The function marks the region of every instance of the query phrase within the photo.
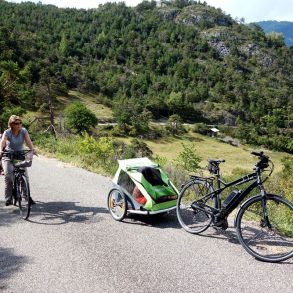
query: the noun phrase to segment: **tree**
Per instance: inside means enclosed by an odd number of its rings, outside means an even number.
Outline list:
[[[118,123],[118,127],[122,130],[131,135],[134,136],[147,133],[149,129],[149,122],[151,118],[151,112],[143,108],[144,107],[134,99],[130,99],[126,97],[123,97],[114,102],[114,116]]]
[[[200,167],[199,162],[200,164],[201,159],[196,153],[196,149],[194,144],[185,144],[183,143],[182,145],[183,149],[179,154],[176,160],[176,164],[181,167],[185,170],[191,172],[196,172]]]
[[[268,41],[269,45],[274,47],[276,48],[284,46],[285,42],[284,39],[284,35],[282,33],[274,32],[270,32],[272,33],[268,33],[267,36]]]
[[[132,138],[130,147],[132,147],[136,153],[137,156],[140,157],[148,157],[152,156],[153,152],[152,151],[145,142],[142,141],[137,139],[133,139]]]
[[[91,128],[96,126],[98,122],[98,120],[94,113],[88,109],[87,108],[86,106],[79,102],[74,102],[65,108],[65,115],[68,126],[72,129],[78,133],[87,132],[89,132]]]
[[[179,115],[175,114],[170,116],[166,125],[166,130],[172,134],[172,135],[176,135],[180,134],[184,132],[184,128],[182,122],[183,122],[181,117]]]

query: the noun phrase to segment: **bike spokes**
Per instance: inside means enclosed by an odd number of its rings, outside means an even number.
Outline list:
[[[18,193],[19,191],[18,198],[18,203],[20,212],[20,216],[24,219],[27,220],[30,214],[30,210],[31,202],[29,189],[28,184],[26,179],[23,179],[20,183]]]
[[[212,217],[210,212],[210,208],[206,207],[208,205],[214,206],[215,204],[214,200],[210,196],[205,200],[202,199],[204,196],[210,193],[211,189],[207,182],[203,181],[196,181],[182,190],[179,196],[177,207],[177,215],[179,222],[184,229],[188,232],[196,234],[205,231],[209,226],[212,220]]]
[[[267,199],[265,208],[267,212],[267,217],[265,216],[264,209],[260,196],[258,199],[250,202],[244,207],[237,225],[238,232],[241,242],[249,253],[262,260],[271,261],[280,261],[292,256],[293,256],[293,208],[286,201],[282,201],[278,198],[271,197]]]

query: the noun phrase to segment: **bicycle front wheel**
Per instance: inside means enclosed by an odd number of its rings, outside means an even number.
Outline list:
[[[236,226],[238,239],[247,252],[259,260],[271,262],[279,262],[291,258],[293,255],[293,205],[285,199],[276,195],[267,195],[266,200],[263,201],[261,196],[254,197],[245,202],[243,206],[241,207],[236,219]],[[265,211],[267,211],[267,217],[265,212]]]
[[[18,182],[18,186],[17,190],[18,194],[18,202],[20,214],[21,217],[26,220],[29,218],[31,206],[30,193],[29,184],[27,178],[24,176],[22,176],[20,180]]]
[[[210,225],[212,220],[211,209],[204,206],[216,207],[216,197],[212,198],[212,195],[206,199],[202,198],[207,195],[213,191],[212,186],[207,182],[203,180],[194,180],[186,184],[181,191],[177,203],[177,217],[179,222],[183,229],[190,233],[194,234],[198,234],[205,231]]]

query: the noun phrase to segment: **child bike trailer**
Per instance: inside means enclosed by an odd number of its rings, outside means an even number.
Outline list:
[[[108,195],[108,201],[107,199],[108,208],[113,218],[118,221],[122,221],[127,214],[133,214],[152,215],[167,212],[176,208],[176,201],[179,193],[168,177],[157,164],[145,157],[125,160],[118,160],[119,167],[112,182],[113,182],[113,186]]]

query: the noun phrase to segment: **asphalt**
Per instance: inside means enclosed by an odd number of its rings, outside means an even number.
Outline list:
[[[111,185],[111,179],[60,162],[54,159],[40,157],[35,159],[29,171],[32,196],[37,203],[32,210],[30,221],[20,220],[16,207],[4,207],[3,178],[0,178],[0,292],[53,292],[195,292],[293,292],[293,259],[277,264],[259,262],[251,257],[239,244],[233,226],[223,233],[210,229],[202,236],[191,235],[180,229],[175,213],[148,218],[144,217],[127,218],[124,222],[117,222],[112,219],[106,208],[106,198]]]

